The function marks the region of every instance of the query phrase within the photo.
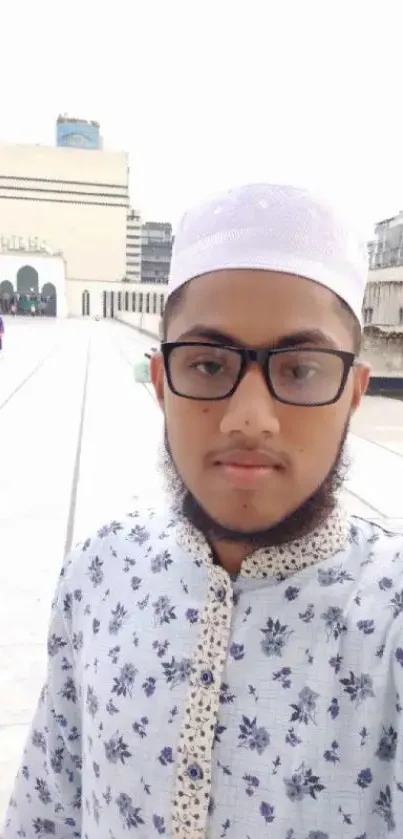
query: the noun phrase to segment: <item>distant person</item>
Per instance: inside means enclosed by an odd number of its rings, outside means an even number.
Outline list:
[[[4,325],[4,320],[1,314],[0,315],[0,353],[3,349],[3,345],[4,333],[5,330]]]
[[[11,305],[10,310],[12,315],[15,316],[16,314],[17,308],[15,303],[14,301]]]
[[[403,539],[371,521],[348,516],[340,499],[348,428],[368,384],[369,368],[359,360],[361,310],[367,278],[366,252],[348,227],[328,206],[304,190],[262,184],[235,189],[187,213],[177,231],[171,267],[161,352],[150,354],[152,379],[165,421],[166,503],[138,503],[125,519],[110,522],[72,554],[65,564],[56,594],[48,642],[48,675],[19,772],[2,839],[34,837],[109,839],[173,837],[183,839],[397,839],[403,827]]]

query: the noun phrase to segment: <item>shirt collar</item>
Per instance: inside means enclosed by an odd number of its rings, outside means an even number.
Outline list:
[[[270,576],[284,577],[330,558],[345,548],[349,535],[349,522],[347,514],[341,506],[337,506],[324,522],[310,533],[282,545],[258,549],[246,557],[240,569],[240,575],[251,578],[262,578]],[[202,562],[207,565],[212,565],[214,561],[211,550],[203,535],[186,520],[182,517],[177,528],[177,541],[179,546],[191,554],[195,561]]]

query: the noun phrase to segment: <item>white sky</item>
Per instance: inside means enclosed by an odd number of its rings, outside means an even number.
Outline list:
[[[269,180],[321,186],[366,226],[403,208],[403,77],[402,63],[403,3],[399,0],[259,0],[128,0],[66,0],[2,0],[0,7],[0,141],[54,144],[55,121],[59,113],[100,120],[105,148],[122,148],[130,152],[132,202],[148,218],[176,221],[187,205],[218,189],[250,180]]]

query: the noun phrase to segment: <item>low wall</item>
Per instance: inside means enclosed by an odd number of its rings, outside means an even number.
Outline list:
[[[374,375],[399,375],[403,377],[403,331],[396,328],[383,329],[373,326],[368,326],[364,330],[361,358],[371,366],[371,370]]]
[[[141,313],[122,312],[115,312],[115,319],[133,328],[140,330],[151,337],[156,338],[159,342],[160,338],[159,328],[161,320],[160,315]]]

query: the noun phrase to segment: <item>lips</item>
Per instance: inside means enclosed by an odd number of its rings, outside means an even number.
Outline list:
[[[264,470],[271,469],[280,470],[284,468],[284,464],[275,454],[259,450],[236,450],[234,449],[221,454],[214,459],[215,466],[228,466],[246,470],[249,469],[253,470],[260,469]]]

